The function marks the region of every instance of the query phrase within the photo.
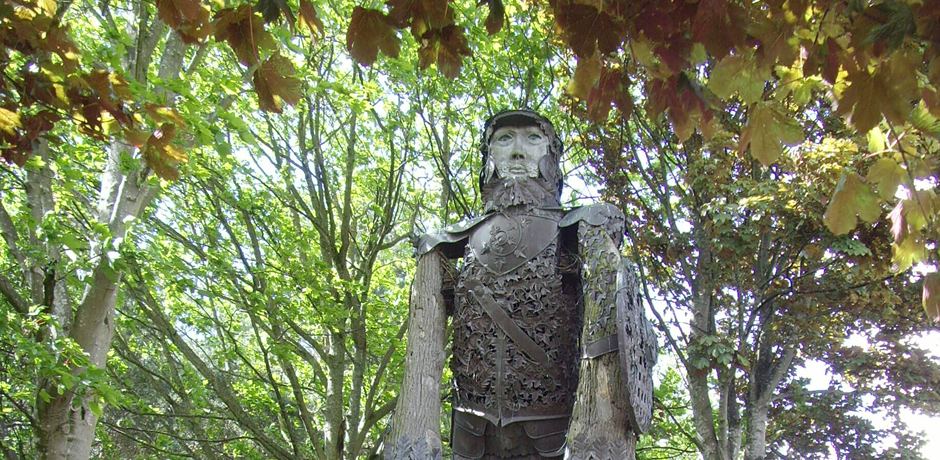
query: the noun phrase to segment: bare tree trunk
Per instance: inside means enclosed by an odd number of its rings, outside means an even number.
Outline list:
[[[616,350],[593,359],[582,359],[577,394],[568,435],[569,445],[567,458],[609,460],[635,458],[636,436],[630,426],[628,413],[631,409],[624,386],[619,354]],[[582,272],[582,289],[584,293],[584,323],[581,344],[589,344],[607,337],[617,337],[617,324],[615,308],[616,279],[620,256],[617,246],[603,227],[589,225],[582,223],[579,229],[579,239],[586,269]]]
[[[418,262],[411,298],[407,347],[403,380],[397,408],[391,424],[391,432],[387,439],[384,456],[389,460],[422,460],[443,458],[440,428],[441,405],[440,400],[440,389],[444,359],[444,346],[446,319],[445,307],[441,292],[443,255],[436,250],[421,256]]]
[[[701,249],[693,282],[691,303],[693,313],[692,330],[690,336],[690,343],[694,348],[690,350],[687,368],[691,404],[693,411],[693,420],[701,453],[705,460],[727,460],[719,443],[715,427],[714,408],[709,396],[708,376],[711,371],[710,358],[703,347],[696,347],[704,337],[714,333],[713,298],[711,288],[711,278],[708,272],[708,262],[711,256],[707,249]],[[709,363],[700,368],[695,365],[703,358]]]
[[[331,331],[329,337],[329,344],[328,369],[329,377],[327,382],[324,433],[324,449],[326,460],[341,460],[343,457],[345,430],[344,403],[344,382],[345,376],[344,335],[337,331]]]

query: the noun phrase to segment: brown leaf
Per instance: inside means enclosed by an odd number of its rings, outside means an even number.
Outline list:
[[[741,25],[747,23],[743,19],[743,14],[738,6],[729,4],[728,0],[704,0],[699,2],[691,30],[693,40],[702,43],[708,53],[718,58],[728,55],[731,50],[745,41],[745,35]]]
[[[249,67],[259,63],[259,49],[274,49],[274,41],[271,35],[265,30],[263,19],[252,10],[251,5],[241,5],[238,9],[226,8],[217,12],[213,20],[214,33],[216,41],[225,41],[229,43],[239,61],[244,65]]]
[[[322,37],[324,34],[324,27],[323,23],[318,16],[315,8],[311,1],[307,0],[301,0],[300,4],[298,20],[298,26],[304,26],[309,30],[312,39],[316,40],[316,36],[318,35]]]
[[[830,83],[835,83],[841,66],[841,57],[842,49],[834,39],[830,37],[826,42],[826,49],[825,66],[822,73],[823,78]]]
[[[174,108],[149,103],[145,105],[145,111],[156,123],[161,124],[171,123],[180,128],[185,128],[186,124],[184,119],[180,113]]]
[[[147,142],[151,134],[150,132],[136,128],[126,128],[124,131],[124,138],[129,144],[139,148],[143,147]]]
[[[605,12],[600,11],[593,6],[577,3],[556,4],[556,20],[564,32],[570,47],[578,57],[587,58],[597,52],[604,54],[610,54],[617,50],[625,38],[625,31],[621,22],[617,21]]]
[[[485,27],[489,35],[494,35],[502,29],[505,23],[505,8],[502,0],[480,0],[477,5],[486,3],[489,9],[489,13],[485,21]]]
[[[440,47],[438,51],[437,62],[438,68],[441,74],[450,79],[454,79],[459,75],[462,64],[462,57],[468,57],[472,56],[472,52],[469,47],[462,26],[451,25],[442,29],[440,33]]]
[[[387,17],[377,10],[367,9],[357,6],[353,11],[346,37],[346,46],[352,57],[361,64],[368,66],[376,61],[379,50],[391,57],[397,57],[399,53],[400,40]]]
[[[629,117],[633,109],[633,100],[629,92],[629,79],[627,74],[620,69],[612,69],[604,68],[596,84],[591,90],[586,101],[588,116],[592,121],[599,122],[605,120],[609,114],[612,104],[616,104],[618,109],[624,117]]]
[[[281,113],[284,103],[295,105],[301,99],[301,81],[295,77],[295,68],[289,59],[278,54],[274,54],[261,65],[255,72],[253,76],[253,82],[259,98],[259,107],[263,110],[276,113]]]
[[[80,52],[69,34],[70,26],[55,23],[49,29],[41,41],[42,49],[50,53],[57,54],[62,60],[63,67],[70,73],[78,69],[78,61],[80,56]]]
[[[198,0],[157,0],[158,17],[179,33],[184,42],[191,44],[199,43],[210,33],[209,12],[209,7]]]
[[[197,17],[200,13],[202,9],[199,0],[156,0],[156,4],[159,18],[165,22],[168,26],[175,29],[181,25],[184,19]]]
[[[664,80],[660,79],[654,79],[647,85],[648,101],[648,109],[651,115],[658,116],[663,113],[668,113],[669,117],[672,122],[675,133],[682,143],[694,133],[697,119],[706,123],[712,119],[713,114],[699,87],[681,72]]]
[[[287,19],[287,22],[292,31],[296,20],[293,13],[285,0],[257,0],[255,8],[262,16],[265,23],[269,23],[277,21],[280,19],[282,12]]]
[[[849,120],[861,134],[866,133],[882,121],[882,114],[897,125],[905,122],[911,110],[910,104],[904,95],[910,92],[906,81],[898,81],[898,77],[904,79],[896,70],[892,70],[890,66],[882,65],[871,73],[864,69],[850,68],[847,79],[851,84],[843,93],[838,102],[838,113],[844,116],[850,113]],[[901,64],[907,61],[895,61],[894,64]],[[911,68],[910,73],[911,79],[915,73]]]
[[[178,179],[179,175],[177,168],[178,164],[188,161],[188,156],[181,150],[172,143],[177,136],[176,129],[176,125],[172,123],[164,123],[159,130],[154,131],[148,139],[143,149],[143,157],[148,166],[152,168],[157,175],[162,178],[168,180],[174,180]]]
[[[65,94],[65,88],[60,82],[53,82],[46,72],[26,72],[23,76],[24,93],[26,105],[29,105],[29,99],[34,100],[42,104],[64,110],[69,110],[69,102]]]
[[[927,316],[935,321],[940,322],[940,273],[934,272],[925,275],[923,285],[922,302]]]
[[[396,28],[404,28],[410,21],[412,34],[416,39],[421,37],[430,30],[439,30],[454,23],[454,12],[448,0],[388,0],[386,4],[389,9],[388,19]]]

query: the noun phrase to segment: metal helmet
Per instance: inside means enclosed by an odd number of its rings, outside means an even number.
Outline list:
[[[563,179],[559,164],[563,150],[562,140],[557,136],[554,126],[550,121],[531,109],[524,108],[513,110],[504,110],[485,120],[480,147],[482,158],[482,165],[479,177],[480,191],[492,177],[492,170],[488,174],[489,151],[489,143],[494,132],[500,128],[508,126],[538,126],[550,140],[549,154],[539,162],[539,172],[541,177],[551,183],[556,184],[558,197],[560,198],[563,183]]]

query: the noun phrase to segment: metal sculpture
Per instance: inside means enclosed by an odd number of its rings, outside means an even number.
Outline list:
[[[633,459],[636,435],[649,430],[652,413],[652,367],[657,359],[656,338],[643,310],[637,279],[630,265],[621,261],[618,248],[624,232],[624,215],[613,205],[601,204],[567,210],[559,205],[562,177],[558,162],[564,148],[551,123],[535,112],[526,109],[501,112],[485,122],[481,145],[483,167],[479,177],[485,213],[477,218],[422,237],[418,245],[419,275],[435,279],[429,294],[413,293],[412,324],[422,330],[414,334],[410,330],[402,395],[385,450],[386,460],[441,458],[440,441],[432,422],[407,419],[434,417],[434,404],[419,396],[440,372],[437,340],[424,341],[425,334],[440,325],[441,306],[452,316],[453,344],[450,366],[453,376],[451,447],[455,459],[540,459],[544,458],[599,459]],[[454,266],[444,261],[463,257],[463,264],[450,283],[445,279]]]

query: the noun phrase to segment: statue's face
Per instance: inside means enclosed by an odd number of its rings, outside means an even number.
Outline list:
[[[501,178],[537,178],[539,161],[544,156],[549,153],[550,140],[538,126],[508,126],[497,129],[491,138],[489,148],[489,156]]]

